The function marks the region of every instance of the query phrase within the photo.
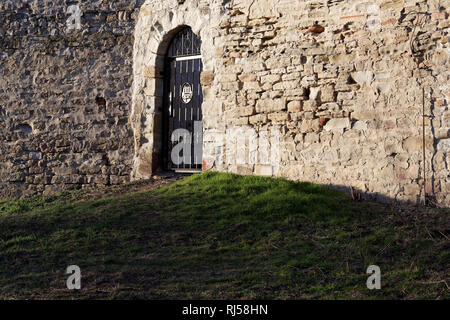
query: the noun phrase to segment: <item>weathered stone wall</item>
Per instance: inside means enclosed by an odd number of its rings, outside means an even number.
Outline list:
[[[425,88],[426,114],[435,117],[426,121],[426,161],[427,193],[434,196],[439,204],[450,204],[449,154],[450,150],[449,78],[450,74],[448,0],[424,1],[393,0],[355,1],[235,0],[230,2],[228,19],[220,23],[214,84],[217,100],[216,105],[204,105],[206,137],[205,163],[214,168],[245,174],[271,175],[316,182],[338,187],[354,187],[364,193],[382,200],[416,201],[423,195],[422,126],[422,84]],[[409,49],[415,10],[428,13],[424,26],[420,29],[418,46],[425,51],[424,60],[419,68]]]
[[[0,196],[19,197],[42,192],[50,192],[81,187],[87,185],[101,185],[122,183],[130,180],[134,147],[132,130],[129,121],[131,104],[133,31],[141,1],[118,0],[112,1],[92,0],[88,1],[40,0],[1,0],[0,5]],[[72,4],[78,4],[81,11],[81,29],[68,30],[67,21],[72,15],[66,12]]]
[[[161,148],[161,122],[164,55],[171,38],[182,26],[190,26],[202,40],[204,102],[202,107],[204,116],[204,168],[247,174],[278,176],[321,183],[337,187],[354,187],[366,194],[384,200],[416,201],[423,195],[422,124],[422,87],[425,87],[426,114],[434,116],[426,121],[426,163],[427,191],[441,205],[450,205],[449,151],[450,147],[449,75],[448,12],[449,0],[354,0],[210,0],[91,1],[78,2],[83,12],[83,28],[77,32],[65,32],[65,1],[33,1],[20,9],[11,1],[1,3],[0,37],[1,49],[0,121],[1,127],[0,171],[2,195],[19,195],[94,183],[105,184],[149,177],[157,167]],[[424,49],[423,62],[411,55],[410,42],[416,17],[414,11],[427,12],[426,18],[418,33],[417,49]]]

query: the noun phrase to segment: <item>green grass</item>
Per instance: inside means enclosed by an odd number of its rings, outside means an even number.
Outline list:
[[[449,243],[449,216],[446,210],[408,207],[400,212],[397,207],[367,202],[353,202],[347,195],[308,183],[293,183],[285,180],[207,172],[158,189],[91,199],[88,191],[67,192],[56,196],[40,196],[18,201],[0,200],[0,299],[13,299],[257,299],[449,299],[450,295],[444,280],[448,283]],[[80,266],[82,273],[82,291],[66,290],[66,267],[73,264]],[[372,264],[380,266],[382,273],[382,290],[371,291],[366,288],[366,268]]]

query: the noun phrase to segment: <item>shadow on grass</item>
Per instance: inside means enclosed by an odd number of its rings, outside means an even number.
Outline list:
[[[52,298],[109,299],[113,298],[180,299],[216,299],[359,298],[427,298],[432,299],[449,297],[446,287],[437,281],[446,279],[445,261],[448,257],[448,242],[444,235],[449,234],[448,215],[442,210],[427,210],[410,215],[400,214],[391,207],[369,202],[353,202],[345,193],[308,183],[297,183],[286,180],[208,172],[159,189],[93,200],[82,200],[79,192],[65,193],[59,196],[33,198],[25,200],[0,202],[0,298]],[[65,268],[73,263],[82,269],[82,290],[74,293],[65,289]],[[366,289],[366,268],[371,264],[379,264],[383,273],[383,290],[375,292]]]

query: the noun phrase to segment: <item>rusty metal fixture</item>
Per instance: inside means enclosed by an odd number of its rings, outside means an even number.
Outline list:
[[[425,128],[425,116],[426,118],[425,111],[425,88],[426,87],[422,86],[422,91],[423,95],[422,100],[422,116],[423,122],[422,120],[423,125],[422,130],[422,136],[423,140],[422,141],[423,146],[422,152],[423,150],[423,178],[424,190],[423,188],[424,196],[424,205],[427,205],[426,179],[426,149]]]
[[[419,70],[419,79],[421,78],[420,71],[423,69],[430,72],[423,63],[424,58],[426,49],[420,48],[420,44],[419,37],[420,29],[424,27],[426,20],[430,15],[428,12],[412,12],[408,14],[416,15],[415,21],[413,27],[410,42],[410,48],[412,57],[414,58],[417,65],[417,70]],[[423,83],[418,83],[422,88],[422,142],[423,164],[422,168],[423,172],[423,204],[427,206],[427,191],[426,158],[426,154],[425,119],[431,116],[427,116],[425,112],[425,87]]]

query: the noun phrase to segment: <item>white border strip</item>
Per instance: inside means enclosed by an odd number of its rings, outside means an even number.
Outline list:
[[[197,55],[193,56],[179,57],[175,58],[175,61],[180,61],[193,60],[200,59],[203,57],[200,55]]]

